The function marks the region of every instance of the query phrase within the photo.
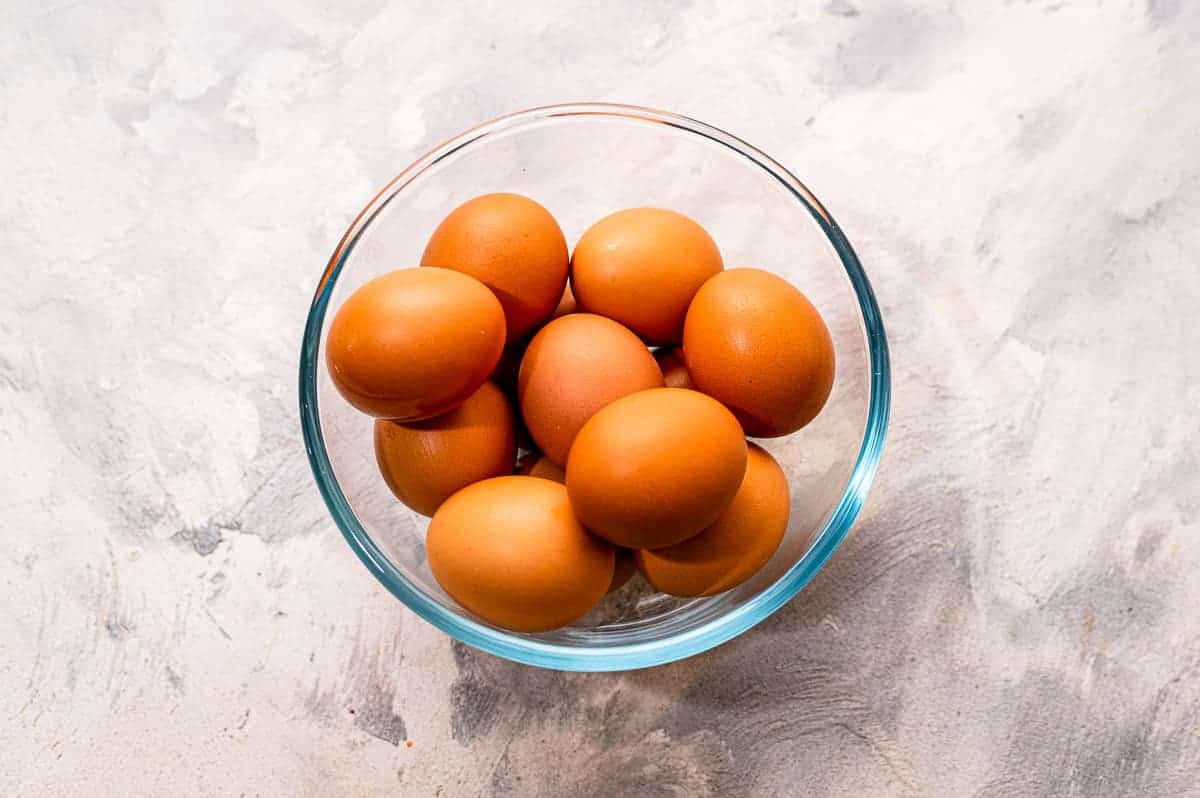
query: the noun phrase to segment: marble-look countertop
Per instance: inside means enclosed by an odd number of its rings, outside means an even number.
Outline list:
[[[0,11],[0,238],[5,295],[0,304],[0,795],[798,796],[1171,796],[1200,794],[1200,275],[1200,7],[1184,0],[836,1],[759,5],[707,2],[525,4],[105,2],[8,2]],[[695,115],[751,140],[795,171],[827,203],[857,247],[883,306],[895,367],[893,424],[877,485],[853,535],[806,591],[764,624],[718,650],[670,666],[622,674],[564,674],[524,668],[452,643],[399,604],[361,568],[328,517],[310,476],[298,429],[295,372],[304,313],[328,253],[364,200],[418,153],[469,125],[521,107],[582,98],[642,103]]]

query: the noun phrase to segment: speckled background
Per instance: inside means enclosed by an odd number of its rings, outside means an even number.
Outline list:
[[[0,794],[27,795],[797,796],[1168,796],[1200,794],[1200,424],[1200,224],[1200,6],[1181,0],[1019,2],[587,3],[571,5],[275,2],[271,4],[52,2],[0,7],[0,242],[5,290],[0,306]],[[294,374],[304,313],[327,254],[362,202],[416,154],[470,124],[529,105],[580,99],[635,101],[696,115],[751,140],[794,170],[829,205],[860,252],[885,312],[896,370],[893,428],[877,486],[854,534],[804,593],[760,627],[715,651],[672,666],[626,674],[568,675],[519,667],[455,644],[410,614],[365,573],[330,522],[314,488],[299,438]]]

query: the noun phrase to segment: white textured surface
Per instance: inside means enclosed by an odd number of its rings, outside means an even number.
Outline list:
[[[587,3],[570,10],[365,2],[216,10],[220,3],[10,3],[0,10],[0,234],[6,292],[0,307],[0,532],[0,794],[811,795],[1079,796],[1200,794],[1200,524],[1200,326],[1200,11],[1189,2],[872,3],[836,0],[735,10],[736,3]],[[294,372],[304,311],[326,256],[362,202],[415,154],[464,127],[508,110],[575,98],[642,102],[694,115],[747,137],[796,171],[830,207],[858,248],[884,308],[896,370],[892,434],[878,485],[854,535],[804,594],[759,628],[714,652],[669,667],[621,675],[565,675],[525,669],[457,646],[407,612],[365,573],[334,530],[313,487],[297,432]]]

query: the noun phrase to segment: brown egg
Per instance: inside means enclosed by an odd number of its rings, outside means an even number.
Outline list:
[[[677,348],[663,348],[656,351],[654,355],[663,374],[664,382],[667,387],[695,389],[694,385],[682,356],[682,351]]]
[[[541,478],[565,484],[565,472],[548,458],[538,452],[530,452],[520,459],[516,473]]]
[[[421,265],[453,269],[473,276],[493,290],[503,307],[507,322],[507,336],[510,343],[520,340],[551,315],[562,297],[568,270],[568,251],[564,237],[555,219],[545,208],[531,199],[517,194],[495,193],[477,197],[461,205],[449,214],[432,234],[421,260]]]
[[[807,424],[820,412],[832,389],[835,367],[833,341],[819,313],[803,294],[780,277],[759,269],[739,268],[725,271],[709,280],[696,295],[687,314],[683,348],[688,370],[697,388],[722,402],[733,411],[749,436],[772,437],[790,434]]]
[[[488,377],[498,361],[505,342],[504,315],[498,300],[482,283],[467,275],[444,269],[406,269],[385,274],[366,283],[345,300],[332,321],[326,343],[326,361],[332,381],[344,398],[358,410],[376,417],[407,421],[421,420],[451,410],[472,395]]]
[[[577,515],[587,528],[615,544],[632,548],[657,548],[681,542],[713,523],[737,493],[746,469],[747,449],[741,428],[730,412],[720,403],[698,392],[674,388],[645,390],[614,401],[595,414],[578,433],[567,461],[567,487]]]
[[[685,315],[692,298],[703,283],[724,268],[721,254],[711,236],[695,221],[679,213],[659,208],[635,208],[611,214],[588,229],[578,242],[572,258],[571,283],[579,309],[611,318],[627,326],[651,345],[672,345],[680,342]]]
[[[552,314],[552,318],[556,318],[577,312],[577,304],[569,282],[564,289],[563,295],[558,305]]]
[[[564,486],[548,480],[523,476],[505,476],[474,483],[451,496],[432,517],[426,540],[427,563],[438,582],[449,595],[470,612],[499,627],[522,632],[541,632],[568,625],[590,611],[606,593],[615,572],[613,547],[586,532],[573,513]]]
[[[615,547],[615,564],[613,577],[606,593],[611,594],[623,587],[637,571],[637,567],[633,550],[622,547]]]
[[[746,472],[740,488],[729,506],[713,524],[695,536],[677,545],[651,551],[641,550],[635,553],[638,567],[653,587],[662,592],[681,597],[709,596],[728,590],[750,578],[769,560],[778,547],[786,531],[789,513],[789,490],[785,474],[771,455],[753,443],[749,448]]]
[[[530,342],[521,363],[518,385],[519,403],[525,423],[538,447],[551,461],[563,466],[575,434],[594,413],[615,399],[647,388],[663,386],[662,376],[652,355],[636,336],[616,322],[596,315],[576,313],[551,321]]]
[[[454,492],[472,483],[488,478],[510,474],[516,454],[515,427],[512,408],[500,388],[488,380],[457,409],[431,419],[404,424],[383,420],[376,420],[374,435],[376,457],[381,473],[392,492],[405,504],[421,514],[430,515]]]

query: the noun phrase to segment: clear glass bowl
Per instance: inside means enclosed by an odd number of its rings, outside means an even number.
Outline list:
[[[753,146],[702,122],[665,112],[623,105],[575,104],[537,108],[506,116],[465,132],[416,161],[391,182],[359,214],[334,251],[315,294],[304,331],[299,378],[301,420],[308,455],[320,491],[349,545],[376,578],[419,616],[463,642],[511,660],[547,668],[588,671],[623,670],[671,662],[719,645],[766,618],[809,582],[845,537],[867,494],[881,455],[889,412],[890,378],[885,334],[872,289],[851,246],[822,204],[787,170]],[[836,344],[837,374],[832,394],[820,417],[793,436],[761,441],[787,472],[793,494],[789,531],[774,558],[750,581],[722,595],[684,601],[655,594],[638,578],[575,626],[543,634],[519,634],[495,628],[467,614],[440,589],[425,563],[423,540],[429,520],[408,510],[393,497],[375,468],[371,419],[349,408],[331,385],[321,352],[333,309],[359,285],[388,270],[416,266],[430,232],[451,209],[475,195],[498,191],[524,193],[551,209],[572,244],[592,222],[615,210],[637,206],[664,206],[694,217],[715,237],[729,266],[746,265],[771,270],[798,286],[822,312]]]

